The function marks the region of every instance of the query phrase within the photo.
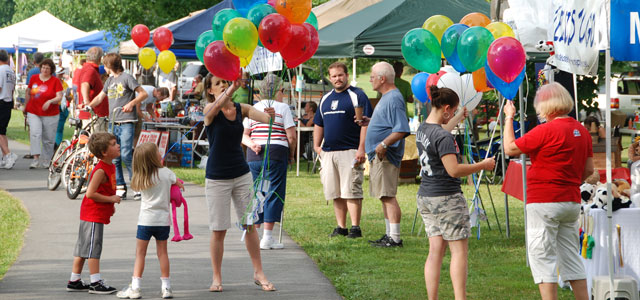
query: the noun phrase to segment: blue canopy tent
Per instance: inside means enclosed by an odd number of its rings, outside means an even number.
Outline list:
[[[62,48],[64,49],[82,51],[86,51],[90,48],[96,46],[101,47],[105,52],[111,48],[115,45],[111,32],[104,31],[102,30],[86,36],[73,40],[67,41],[62,43]]]
[[[20,46],[18,49],[20,53],[33,53],[37,52],[37,47],[25,47]],[[15,47],[0,47],[1,50],[5,50],[9,53],[15,53],[16,49]]]

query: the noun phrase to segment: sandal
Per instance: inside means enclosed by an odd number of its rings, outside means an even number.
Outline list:
[[[213,282],[209,288],[209,291],[212,292],[222,292],[223,290],[223,288],[221,284],[213,284]]]
[[[271,282],[267,281],[266,283],[262,283],[258,280],[255,280],[254,283],[259,286],[260,286],[263,291],[267,291],[268,292],[272,291],[276,291],[276,289]]]

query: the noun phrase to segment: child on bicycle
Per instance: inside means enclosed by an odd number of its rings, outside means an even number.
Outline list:
[[[93,294],[109,294],[114,293],[116,289],[105,284],[100,275],[100,258],[102,250],[104,225],[110,224],[110,218],[115,212],[114,203],[120,203],[121,198],[116,196],[115,169],[112,160],[120,155],[120,147],[116,142],[116,137],[109,133],[96,133],[91,136],[88,145],[90,151],[100,160],[93,170],[86,193],[81,204],[79,234],[74,253],[74,258],[71,276],[67,286],[67,291],[73,292],[80,291],[87,291]],[[91,283],[87,286],[81,279],[81,273],[85,260],[88,260]]]
[[[116,295],[121,299],[137,299],[141,297],[140,285],[144,268],[147,249],[151,237],[155,237],[157,253],[160,265],[162,288],[161,286],[162,298],[172,298],[172,292],[169,279],[170,267],[167,249],[167,244],[170,231],[170,192],[172,184],[177,184],[180,188],[184,188],[181,182],[177,180],[176,175],[170,170],[162,165],[162,157],[155,143],[144,143],[136,148],[133,155],[133,174],[131,186],[135,191],[141,191],[141,203],[137,231],[136,256],[131,284],[125,289]]]

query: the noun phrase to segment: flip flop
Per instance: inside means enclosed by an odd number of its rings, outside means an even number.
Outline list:
[[[223,290],[223,288],[221,284],[213,284],[209,287],[209,291],[212,292],[222,292]]]
[[[254,283],[259,286],[260,286],[263,291],[271,292],[272,291],[276,291],[276,289],[271,282],[267,281],[266,283],[262,283],[258,280],[255,280]]]

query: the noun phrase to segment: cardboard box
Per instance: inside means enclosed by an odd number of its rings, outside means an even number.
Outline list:
[[[167,153],[164,159],[164,162],[166,167],[179,167],[181,166],[182,158],[182,154],[174,152],[171,152]]]

